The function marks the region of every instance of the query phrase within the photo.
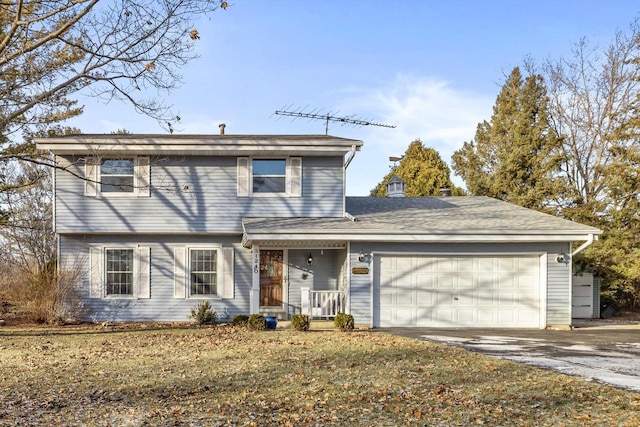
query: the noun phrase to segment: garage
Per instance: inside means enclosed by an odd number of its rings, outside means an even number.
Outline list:
[[[383,327],[483,327],[506,328],[541,328],[545,323],[543,301],[541,297],[545,290],[540,278],[541,259],[540,255],[448,256],[422,255],[389,255],[374,255],[373,276],[373,325]]]

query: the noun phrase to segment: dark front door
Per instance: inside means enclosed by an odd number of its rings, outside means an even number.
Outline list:
[[[282,307],[283,303],[282,299],[283,287],[283,250],[260,250],[260,307]]]

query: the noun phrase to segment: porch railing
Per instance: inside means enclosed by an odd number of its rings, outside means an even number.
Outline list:
[[[308,315],[313,318],[332,318],[341,312],[345,312],[346,308],[346,292],[334,290],[324,291],[314,291],[307,288],[301,288],[301,313]]]

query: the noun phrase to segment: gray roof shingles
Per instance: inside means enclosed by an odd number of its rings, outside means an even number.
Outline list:
[[[243,223],[247,232],[257,233],[266,232],[270,233],[279,232],[301,233],[308,232],[318,233],[335,232],[395,232],[399,234],[457,234],[461,233],[498,234],[538,233],[543,234],[599,234],[600,230],[595,228],[487,197],[479,196],[467,197],[417,197],[395,198],[359,197],[346,197],[346,211],[357,218],[356,222],[343,218],[244,218]]]

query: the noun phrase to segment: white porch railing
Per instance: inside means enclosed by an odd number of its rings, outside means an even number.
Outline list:
[[[344,313],[346,309],[346,292],[334,290],[326,291],[313,291],[308,288],[301,288],[301,313],[308,315],[313,318],[330,318],[335,317],[338,313],[342,312]]]

